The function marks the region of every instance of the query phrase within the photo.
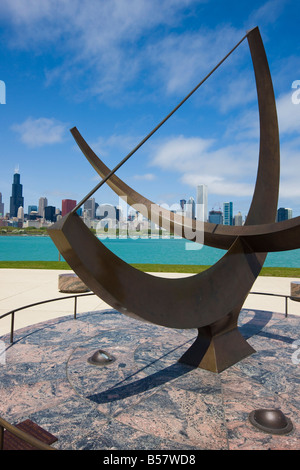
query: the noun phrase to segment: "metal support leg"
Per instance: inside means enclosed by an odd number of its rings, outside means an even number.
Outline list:
[[[77,309],[77,298],[75,295],[74,300],[74,319],[76,319]]]

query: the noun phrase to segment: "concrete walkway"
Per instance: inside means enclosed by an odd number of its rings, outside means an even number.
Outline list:
[[[58,275],[68,271],[52,270],[22,269],[0,269],[0,315],[12,310],[23,306],[53,298],[64,298],[67,294],[58,292]],[[56,302],[47,303],[17,312],[15,318],[15,330],[43,321],[73,314],[74,304],[73,298]],[[298,279],[289,278],[259,277],[253,286],[251,292],[258,292],[289,295],[291,281]],[[244,304],[244,308],[272,311],[285,314],[285,298],[250,294]],[[111,308],[107,304],[96,296],[92,295],[78,300],[76,312],[80,313]],[[0,337],[10,331],[10,316],[0,320]],[[288,300],[288,312],[295,315],[300,315],[300,303]],[[190,276],[192,274],[160,273],[153,273],[153,275],[170,278]]]
[[[0,315],[17,308],[50,299],[55,298],[67,297],[69,295],[58,291],[58,276],[69,271],[28,269],[0,269]],[[17,312],[15,316],[15,330],[44,321],[73,314],[74,306],[74,299],[67,299],[56,302],[51,302]],[[89,311],[105,309],[109,307],[100,299],[96,295],[84,297],[77,302],[77,313]],[[10,331],[10,316],[0,320],[0,336]]]

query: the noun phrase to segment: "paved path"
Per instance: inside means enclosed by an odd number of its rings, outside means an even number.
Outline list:
[[[66,273],[66,271],[50,270],[22,269],[18,270],[10,269],[0,269],[0,315],[19,307],[48,299],[66,296],[58,291],[58,277],[60,273]],[[68,315],[73,312],[73,300],[70,299],[41,305],[18,313],[15,320],[15,329],[50,319]],[[252,289],[253,292],[263,292],[290,295],[290,284],[293,279],[289,278],[283,278],[263,277],[257,279]],[[285,313],[285,298],[256,295],[249,295],[243,307]],[[88,296],[78,301],[78,312],[83,312],[111,308],[104,302],[96,296]],[[0,320],[0,336],[10,331],[10,318]],[[300,315],[300,303],[288,301],[288,311],[293,314]],[[153,275],[169,277],[188,276],[191,274],[162,273],[163,274],[156,273]]]

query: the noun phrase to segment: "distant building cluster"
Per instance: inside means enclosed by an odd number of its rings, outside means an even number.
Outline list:
[[[206,185],[198,185],[197,188],[197,204],[199,208],[198,211],[197,218],[214,224],[218,224],[240,226],[244,225],[247,217],[243,218],[242,213],[239,211],[234,215],[233,202],[229,201],[222,204],[222,209],[219,205],[218,209],[214,208],[208,212],[207,204],[208,198],[208,189]],[[276,222],[277,222],[293,218],[292,208],[279,208],[277,212]],[[194,200],[191,197],[189,201]]]
[[[2,201],[2,194],[0,191],[0,227],[11,226],[17,228],[26,228],[30,227],[41,228],[46,228],[48,227],[74,209],[77,205],[77,201],[72,199],[63,199],[61,203],[61,208],[49,205],[47,197],[40,197],[37,205],[28,205],[27,212],[24,206],[23,187],[20,176],[19,170],[14,171],[9,211],[5,212],[4,204]],[[95,229],[100,225],[107,229],[112,227],[117,223],[121,222],[120,209],[110,204],[97,204],[94,198],[90,198],[84,203],[83,207],[77,210],[77,214],[82,217],[87,226]],[[128,216],[128,220],[133,222],[137,220],[142,223],[137,212]]]
[[[2,201],[2,194],[0,191],[0,227],[11,226],[18,228],[34,227],[37,228],[47,227],[61,218],[74,209],[77,204],[77,200],[67,199],[62,200],[61,209],[48,204],[47,197],[40,197],[37,205],[28,205],[27,212],[24,207],[23,187],[20,181],[20,175],[19,170],[16,170],[13,177],[9,212],[5,213],[4,204]],[[138,212],[132,209],[125,214],[122,212],[121,208],[108,204],[97,204],[94,198],[89,198],[77,212],[89,228],[108,230],[116,228],[121,229],[131,229],[140,231],[150,229],[158,229],[159,227],[152,223],[147,219]],[[233,206],[233,202],[224,202],[223,207],[213,208],[208,212],[208,189],[206,185],[199,185],[196,189],[196,201],[192,196],[187,200],[182,198],[176,206],[169,209],[188,218],[195,219],[216,224],[242,226],[245,222],[240,211],[234,215]],[[288,208],[279,208],[277,212],[277,222],[292,218],[292,209]]]

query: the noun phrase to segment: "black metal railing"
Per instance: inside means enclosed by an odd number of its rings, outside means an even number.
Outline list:
[[[10,342],[13,343],[15,313],[19,311],[23,310],[43,304],[62,300],[70,299],[74,299],[74,306],[73,313],[74,319],[76,319],[77,313],[77,298],[80,297],[95,295],[92,291],[88,293],[78,294],[73,294],[66,296],[55,298],[45,300],[29,304],[16,308],[5,313],[0,316],[0,320],[10,315],[11,315],[11,321],[10,338]]]
[[[251,292],[251,290],[249,294],[261,295],[270,296],[280,297],[285,298],[285,317],[289,316],[288,315],[288,299],[297,301],[299,300],[300,302],[300,299],[292,297],[288,295],[282,294],[267,293],[257,292]]]
[[[30,304],[20,307],[14,309],[0,316],[0,320],[10,315],[11,315],[10,343],[13,343],[14,333],[14,327],[15,313],[19,311],[23,310],[43,304],[63,300],[70,299],[74,299],[74,304],[73,315],[75,320],[77,316],[77,299],[80,297],[95,295],[93,292],[88,292],[90,293],[73,294],[66,296],[55,298],[45,300]],[[250,291],[249,295],[262,295],[269,296],[280,297],[285,299],[285,317],[289,316],[288,315],[288,299],[295,301],[300,301],[300,298],[289,296],[291,295],[259,292],[254,292]]]

